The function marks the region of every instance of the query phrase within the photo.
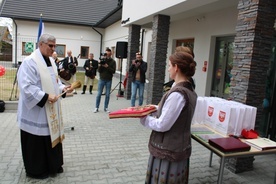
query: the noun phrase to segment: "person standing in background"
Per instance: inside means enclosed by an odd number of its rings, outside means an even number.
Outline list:
[[[115,73],[116,69],[116,62],[111,57],[111,50],[108,48],[107,47],[105,54],[105,58],[101,59],[100,63],[99,64],[98,72],[100,73],[100,77],[98,83],[98,91],[96,99],[96,107],[94,111],[94,113],[100,112],[99,111],[99,109],[101,98],[102,93],[103,91],[104,86],[106,90],[105,96],[104,109],[104,111],[109,113],[108,107],[110,98],[110,94],[112,82],[113,74]]]
[[[62,64],[59,59],[58,60],[57,53],[55,52],[53,52],[52,57],[54,60],[57,67],[58,74],[60,71],[61,68],[62,70]]]
[[[86,88],[87,88],[88,80],[90,85],[89,87],[89,91],[91,95],[92,93],[94,81],[94,77],[95,78],[98,67],[98,61],[96,60],[94,60],[94,54],[92,53],[89,54],[89,59],[86,60],[83,67],[85,71],[85,76],[83,88],[83,92],[80,94],[85,94]]]
[[[154,106],[157,108],[157,112],[152,114],[154,116],[148,115],[139,119],[142,125],[152,130],[148,146],[150,154],[145,182],[146,184],[153,183],[188,183],[189,171],[189,161],[192,149],[190,128],[197,101],[197,96],[192,85],[189,80],[195,73],[196,64],[192,56],[185,52],[176,52],[169,57],[168,70],[171,78],[175,81],[172,87],[162,98],[158,106]]]
[[[146,78],[147,64],[142,58],[142,54],[139,52],[137,53],[136,54],[136,59],[132,61],[132,65],[130,66],[129,71],[132,75],[131,92],[131,107],[134,107],[135,105],[137,91],[138,89],[139,99],[139,106],[142,106],[143,102],[144,89],[145,85]]]
[[[78,61],[76,57],[72,56],[72,52],[73,51],[69,50],[67,52],[67,57],[60,61],[61,62],[63,62],[63,69],[65,70],[69,70],[69,71],[71,75],[71,79],[69,80],[71,80],[70,84],[71,83],[76,81],[76,75],[78,63]],[[77,94],[78,93],[74,90],[73,94]]]
[[[27,176],[32,178],[41,179],[56,175],[63,172],[63,159],[62,140],[64,139],[63,124],[61,113],[61,102],[59,96],[63,91],[72,92],[71,86],[66,86],[62,84],[58,77],[56,64],[51,57],[56,47],[56,38],[49,34],[42,34],[39,40],[38,47],[30,56],[25,58],[20,67],[17,74],[18,83],[20,94],[18,106],[17,119],[20,129],[22,156]],[[62,97],[66,97],[65,93]]]

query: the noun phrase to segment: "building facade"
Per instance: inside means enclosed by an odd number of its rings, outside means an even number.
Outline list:
[[[197,69],[194,78],[196,82],[196,91],[199,96],[214,96],[233,100],[253,106],[257,108],[256,128],[262,136],[268,136],[275,140],[276,122],[274,112],[276,107],[275,92],[275,34],[276,2],[271,0],[236,0],[232,1],[218,0],[208,0],[204,1],[198,0],[174,0],[160,4],[158,0],[149,1],[143,0],[138,2],[124,1],[123,5],[122,26],[127,27],[132,30],[134,26],[141,26],[140,43],[139,49],[143,48],[143,52],[148,62],[149,70],[148,76],[149,82],[147,93],[147,102],[157,104],[162,96],[162,84],[170,80],[166,73],[166,64],[168,57],[174,50],[176,46],[182,45],[191,47],[194,51],[197,64]],[[151,38],[147,37],[141,41],[142,33],[145,34],[151,34]],[[130,53],[129,57],[133,56],[132,52],[133,48],[129,48]],[[132,40],[129,39],[130,46]],[[146,29],[146,33],[142,31]]]
[[[191,47],[194,51],[197,68],[194,78],[196,83],[196,91],[199,96],[214,96],[238,101],[258,108],[256,123],[256,127],[262,135],[276,139],[276,122],[274,113],[276,109],[275,84],[275,44],[275,32],[276,4],[275,0],[177,0],[164,1],[154,0],[149,1],[145,0],[136,1],[131,0],[122,2],[122,9],[121,20],[103,28],[96,28],[89,26],[45,22],[45,32],[51,33],[56,36],[62,58],[62,52],[70,48],[75,56],[84,53],[94,52],[96,60],[108,46],[113,52],[113,56],[117,63],[117,74],[122,66],[122,75],[125,76],[137,50],[143,53],[143,58],[148,64],[147,81],[148,81],[146,93],[147,103],[157,104],[161,99],[163,91],[163,84],[171,80],[166,72],[168,56],[173,53],[176,46],[182,45]],[[14,26],[18,29],[12,34],[18,38],[14,42],[16,51],[13,57],[13,63],[22,60],[26,57],[24,52],[25,44],[31,42],[35,45],[38,25],[37,21],[15,20]],[[115,55],[117,41],[128,41],[127,59],[119,60]],[[130,80],[128,80],[127,87],[124,95],[128,100],[130,97]],[[86,58],[80,57],[80,65],[82,65]]]

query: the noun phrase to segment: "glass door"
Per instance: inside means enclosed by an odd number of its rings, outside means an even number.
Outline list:
[[[275,95],[276,89],[276,39],[274,39],[272,47],[272,55],[269,64],[269,68],[267,72],[266,87],[265,93],[265,97],[263,101],[263,117],[262,121],[260,125],[260,132],[261,136],[269,137],[271,139],[276,141],[276,113],[275,115],[276,109],[276,93]]]
[[[212,79],[212,83],[211,96],[214,96],[227,99],[228,97],[229,99],[229,93],[231,77],[232,77],[231,72],[233,64],[233,53],[234,41],[234,37],[230,36],[232,37],[218,37],[216,40],[215,57],[213,75]]]

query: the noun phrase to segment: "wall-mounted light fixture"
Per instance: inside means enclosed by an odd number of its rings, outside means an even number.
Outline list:
[[[197,20],[195,21],[200,22],[205,21],[205,16],[201,16],[195,19]]]
[[[130,18],[125,19],[127,20],[123,20],[122,19],[121,24],[125,24],[130,21]]]

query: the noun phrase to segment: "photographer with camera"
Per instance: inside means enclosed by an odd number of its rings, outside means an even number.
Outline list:
[[[143,103],[143,101],[144,87],[146,78],[147,64],[142,58],[142,54],[139,52],[137,53],[136,54],[136,60],[133,60],[131,65],[129,71],[132,75],[131,92],[131,106],[134,107],[135,105],[137,90],[138,88],[139,90],[139,105],[140,107]]]
[[[101,98],[102,93],[103,91],[104,86],[106,90],[104,106],[104,110],[105,112],[109,112],[108,108],[110,96],[111,87],[112,83],[113,74],[115,73],[116,69],[116,63],[111,57],[111,50],[108,48],[107,48],[105,53],[102,57],[101,55],[99,65],[98,72],[100,73],[100,77],[98,83],[98,93],[96,99],[96,107],[94,111],[94,113],[100,112],[99,111],[99,109]]]
[[[89,54],[89,59],[86,60],[83,67],[85,71],[85,75],[83,88],[83,92],[80,94],[85,94],[86,88],[87,88],[88,80],[90,84],[89,89],[90,94],[92,94],[92,91],[94,82],[94,78],[95,78],[98,67],[98,61],[96,60],[94,60],[94,54],[92,53]]]

